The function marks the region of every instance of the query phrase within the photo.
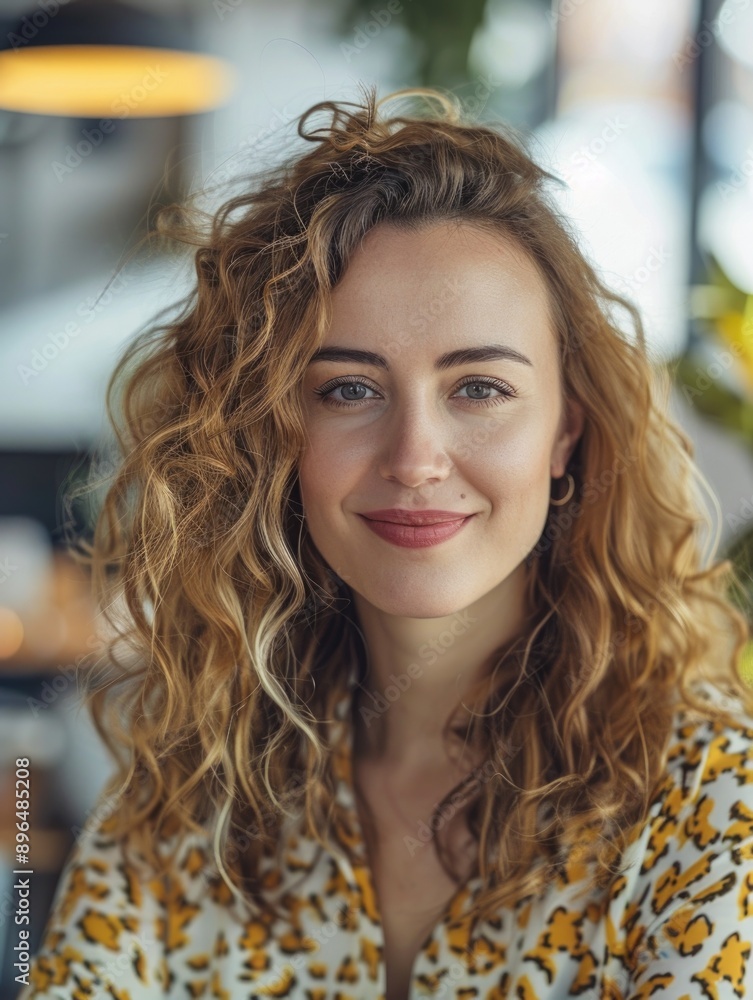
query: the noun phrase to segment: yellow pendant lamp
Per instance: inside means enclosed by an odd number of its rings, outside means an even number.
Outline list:
[[[160,117],[193,114],[209,111],[227,102],[238,82],[234,69],[222,60],[196,51],[184,21],[176,16],[162,16],[117,0],[40,0],[0,37],[0,109],[31,114],[92,118]]]

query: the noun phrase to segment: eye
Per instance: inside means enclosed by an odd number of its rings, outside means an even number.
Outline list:
[[[321,402],[326,405],[346,407],[358,407],[362,401],[367,401],[368,397],[362,395],[358,397],[344,400],[335,398],[332,394],[341,388],[350,393],[357,386],[375,392],[379,392],[364,380],[357,377],[347,377],[343,376],[313,390]],[[480,398],[473,396],[462,396],[458,398],[470,401],[473,405],[493,406],[513,398],[517,395],[514,389],[506,383],[488,377],[468,377],[458,385],[457,389],[461,389],[467,386],[471,387],[475,393],[480,387],[483,391],[490,389],[496,390],[500,395],[493,397]]]
[[[510,386],[503,382],[489,378],[469,377],[459,384],[458,388],[470,387],[475,391],[479,388],[485,389],[492,388],[502,394],[496,397],[492,397],[480,398],[472,396],[462,397],[482,405],[496,405],[516,396],[515,390]]]
[[[313,390],[324,404],[338,406],[357,406],[363,397],[358,397],[354,400],[344,401],[340,399],[336,399],[331,395],[336,389],[344,387],[349,390],[354,386],[358,386],[375,391],[364,381],[358,378],[350,377],[341,377],[327,383],[323,386]]]

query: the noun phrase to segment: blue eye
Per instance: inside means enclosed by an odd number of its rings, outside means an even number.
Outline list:
[[[323,404],[334,406],[349,407],[359,406],[362,401],[368,401],[368,396],[349,400],[337,399],[332,395],[337,389],[345,387],[349,389],[355,386],[360,386],[373,392],[379,392],[362,379],[357,377],[341,377],[313,390]],[[507,384],[494,379],[479,377],[468,377],[458,385],[458,389],[468,386],[486,389],[492,388],[499,392],[500,396],[480,398],[471,396],[459,397],[470,401],[473,405],[496,405],[516,396],[515,390]]]

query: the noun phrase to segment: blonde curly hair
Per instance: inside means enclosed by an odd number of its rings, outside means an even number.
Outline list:
[[[189,204],[161,209],[156,232],[194,249],[197,280],[177,317],[135,339],[123,353],[108,385],[107,408],[118,439],[117,461],[85,556],[103,613],[120,598],[129,613],[107,645],[106,669],[85,671],[85,700],[119,768],[108,788],[118,802],[107,828],[159,867],[170,863],[158,850],[166,837],[188,829],[213,831],[217,864],[228,887],[252,909],[268,907],[258,876],[260,857],[278,845],[284,816],[303,815],[307,834],[326,847],[339,823],[328,724],[363,648],[347,589],[312,546],[301,511],[296,470],[306,442],[300,389],[307,363],[328,328],[331,293],[365,233],[382,221],[411,226],[447,219],[464,220],[506,235],[531,256],[546,280],[556,327],[563,388],[586,412],[586,426],[568,467],[577,485],[572,501],[551,511],[530,567],[529,598],[537,612],[531,634],[500,649],[484,704],[471,723],[488,759],[497,762],[494,779],[478,783],[467,810],[485,886],[475,905],[480,916],[536,892],[559,870],[576,840],[596,862],[597,881],[614,877],[628,831],[644,817],[661,783],[674,712],[723,720],[737,705],[753,716],[753,696],[738,669],[749,626],[729,593],[738,582],[732,564],[701,553],[699,526],[711,524],[700,493],[713,493],[694,462],[692,442],[666,413],[671,375],[649,357],[639,313],[633,303],[606,287],[586,259],[547,189],[559,179],[535,163],[519,132],[465,121],[457,98],[432,88],[407,88],[378,101],[372,86],[359,103],[321,101],[300,116],[296,131],[314,148],[264,172],[214,214],[207,233]],[[381,106],[403,96],[426,100],[412,115],[385,116]],[[633,321],[632,337],[617,326],[619,309]],[[125,664],[117,654],[122,640],[137,654]],[[322,112],[330,117],[318,128],[308,126]]]

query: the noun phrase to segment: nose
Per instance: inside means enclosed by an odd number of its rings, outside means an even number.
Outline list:
[[[449,431],[430,408],[413,400],[411,404],[400,412],[398,407],[393,413],[391,420],[381,429],[382,440],[379,452],[379,472],[386,479],[396,479],[405,485],[414,488],[427,481],[443,481],[449,476],[453,463],[448,450],[447,436]]]

